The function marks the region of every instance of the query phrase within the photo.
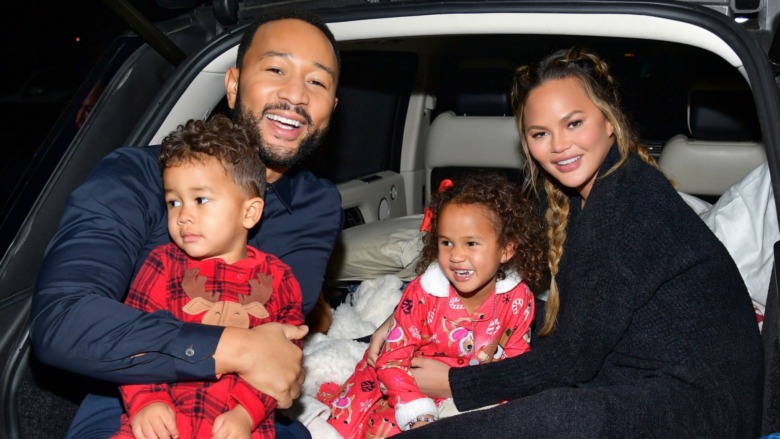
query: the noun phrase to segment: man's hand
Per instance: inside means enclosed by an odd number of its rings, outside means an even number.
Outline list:
[[[435,359],[416,357],[412,359],[410,371],[416,382],[417,386],[422,393],[432,398],[451,398],[452,394],[448,378],[448,374],[451,367],[446,364]]]
[[[154,402],[147,405],[137,412],[130,422],[133,435],[137,439],[176,439],[179,437],[176,425],[176,416],[172,407],[165,403],[161,402]]]
[[[249,439],[251,436],[252,424],[252,420],[250,415],[244,407],[239,404],[232,409],[216,417],[212,430],[212,439]]]
[[[298,397],[305,377],[302,365],[303,352],[289,340],[301,340],[307,333],[309,328],[304,325],[298,326],[276,323],[267,323],[251,329],[229,327],[225,328],[214,355],[216,374],[236,373],[253,387],[276,400],[280,408],[290,408],[293,400]]]
[[[381,349],[392,327],[393,317],[392,315],[380,325],[372,335],[369,344],[367,362],[371,367],[375,367]]]

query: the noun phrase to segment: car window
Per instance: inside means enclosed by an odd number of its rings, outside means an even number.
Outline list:
[[[142,43],[140,37],[122,36],[109,45],[104,56],[97,61],[94,68],[77,89],[66,92],[58,85],[60,80],[50,74],[32,78],[24,87],[23,106],[16,102],[0,102],[0,109],[15,112],[13,120],[18,121],[4,137],[13,147],[0,165],[0,248],[5,249],[16,234],[18,228],[84,122],[88,112],[97,101],[103,88],[111,79],[120,66]],[[42,125],[40,118],[48,121],[48,125]]]
[[[748,89],[747,83],[738,71],[717,55],[700,48],[677,43],[643,39],[537,35],[485,35],[478,38],[451,38],[438,69],[441,73],[437,91],[437,104],[433,117],[447,111],[464,114],[458,106],[458,97],[465,92],[505,94],[507,107],[494,106],[493,115],[512,113],[508,103],[509,86],[514,68],[522,64],[536,61],[554,50],[575,46],[587,47],[595,51],[607,61],[619,86],[625,110],[633,121],[644,143],[657,155],[664,142],[675,135],[688,133],[687,116],[688,93],[694,87],[705,86]]]
[[[329,133],[324,143],[305,165],[315,174],[337,183],[386,170],[398,172],[404,125],[410,96],[417,71],[417,59],[414,54],[403,52],[356,51],[342,53],[342,73],[339,83],[337,95],[339,102],[332,118]]]

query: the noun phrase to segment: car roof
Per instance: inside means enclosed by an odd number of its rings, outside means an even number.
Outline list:
[[[746,67],[757,59],[766,58],[768,38],[757,36],[774,32],[768,28],[774,21],[765,19],[759,12],[737,13],[730,1],[547,1],[481,2],[436,2],[422,1],[410,2],[372,3],[344,0],[317,2],[294,2],[295,7],[314,11],[325,18],[341,46],[365,40],[398,39],[438,35],[501,34],[595,36],[614,38],[639,38],[655,41],[669,41],[702,48],[722,58],[742,74],[750,84],[762,89],[770,84],[769,76],[755,77],[755,66]],[[176,121],[205,115],[193,101],[217,101],[222,93],[221,84],[225,69],[234,63],[237,43],[243,27],[257,15],[269,8],[256,1],[240,2],[237,12],[239,22],[217,37],[215,44],[224,47],[219,55],[193,56],[188,62],[200,64],[183,69],[191,75],[195,69],[201,73],[189,81],[182,77],[180,82],[190,84],[188,90],[181,91],[182,99],[175,105],[166,121],[158,123],[153,135],[144,127],[145,135],[135,138],[141,143],[155,143],[175,126]],[[748,26],[737,24],[735,20],[741,13],[754,23]],[[203,96],[203,90],[209,90],[215,96]]]

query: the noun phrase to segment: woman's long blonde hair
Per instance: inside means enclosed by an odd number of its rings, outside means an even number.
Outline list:
[[[520,134],[522,149],[525,159],[525,170],[527,178],[524,184],[524,191],[536,194],[540,175],[543,177],[543,186],[549,202],[545,215],[549,245],[548,250],[548,263],[551,279],[549,294],[546,306],[544,325],[540,331],[541,336],[549,335],[555,329],[560,303],[559,292],[556,279],[566,237],[570,207],[570,191],[562,186],[542,169],[530,154],[523,127],[523,112],[528,94],[534,89],[547,81],[574,78],[578,79],[587,95],[601,111],[614,128],[614,138],[620,153],[620,160],[611,168],[597,178],[602,178],[610,174],[625,162],[631,153],[636,153],[643,160],[657,169],[657,164],[644,147],[638,143],[638,137],[621,108],[617,84],[609,72],[608,65],[597,55],[585,49],[575,48],[558,51],[546,57],[537,64],[522,66],[516,69],[511,90],[512,105]]]

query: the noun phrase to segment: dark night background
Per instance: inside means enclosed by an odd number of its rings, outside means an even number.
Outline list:
[[[23,149],[37,148],[79,85],[113,38],[129,29],[128,25],[101,0],[60,1],[56,0],[23,0],[4,2],[0,30],[1,57],[4,73],[0,88],[0,132],[4,153],[18,153]],[[153,21],[180,14],[183,10],[168,10],[158,7],[154,0],[128,0],[134,7]]]
[[[85,75],[92,63],[114,36],[118,34],[125,27],[121,19],[115,17],[100,0],[68,1],[29,1],[7,2],[4,6],[1,38],[3,59],[8,62],[7,76],[0,86],[1,95],[7,95],[18,91],[34,72],[58,72],[48,83],[55,87],[70,85]]]

